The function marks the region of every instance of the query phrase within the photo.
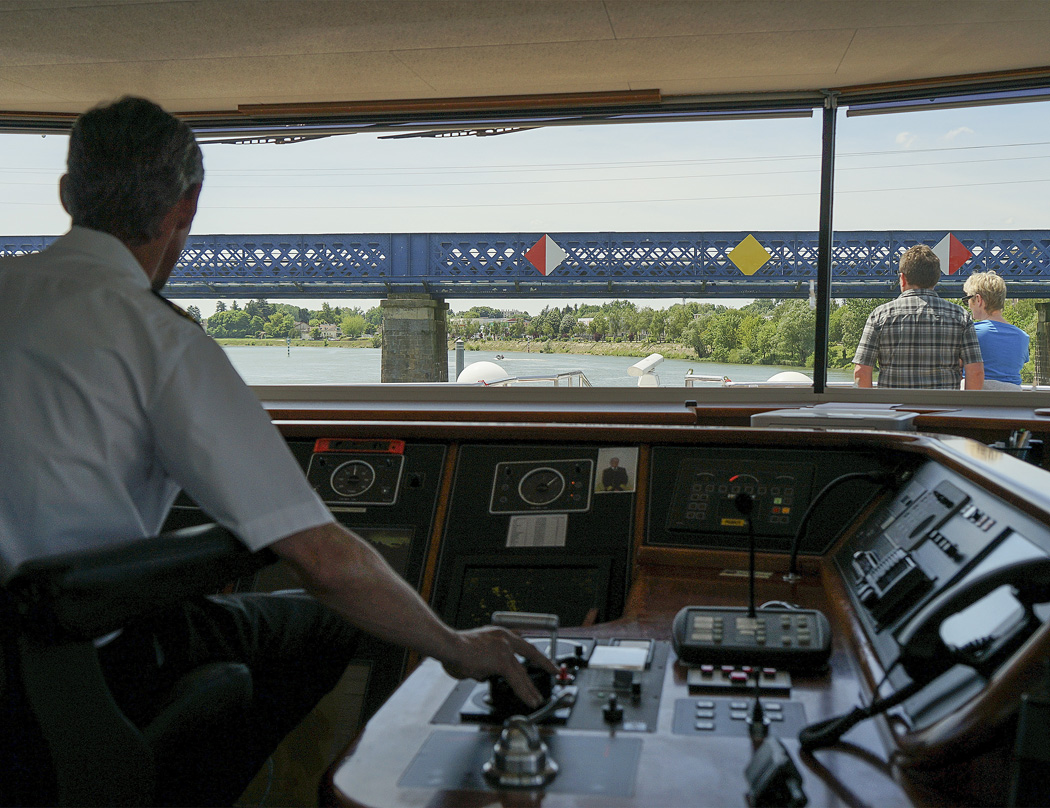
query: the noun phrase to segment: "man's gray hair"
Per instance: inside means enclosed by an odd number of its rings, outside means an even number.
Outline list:
[[[204,175],[202,152],[189,126],[148,100],[129,96],[109,105],[95,108],[77,118],[70,135],[67,174],[62,195],[63,204],[71,215],[73,224],[108,233],[133,246],[145,244],[159,236],[163,218],[191,187],[202,182]]]

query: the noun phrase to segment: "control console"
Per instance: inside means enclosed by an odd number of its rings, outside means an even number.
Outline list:
[[[748,608],[691,606],[680,610],[673,621],[672,632],[675,652],[682,661],[689,664],[734,665],[740,664],[800,671],[819,671],[826,668],[831,648],[831,630],[826,616],[817,610],[773,608],[758,609],[751,615]]]

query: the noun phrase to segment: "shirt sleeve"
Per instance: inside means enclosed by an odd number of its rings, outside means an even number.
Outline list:
[[[981,352],[974,325],[972,321],[968,320],[963,327],[960,351],[960,359],[964,365],[975,363],[983,362],[983,358]]]
[[[333,516],[308,483],[301,468],[260,403],[234,369],[220,346],[202,333],[190,341],[162,384],[149,410],[158,460],[169,474],[209,516],[235,533],[253,551],[295,532],[333,521]]]
[[[875,322],[875,318],[869,315],[864,326],[853,361],[854,364],[875,367],[877,363],[880,331],[880,327]]]

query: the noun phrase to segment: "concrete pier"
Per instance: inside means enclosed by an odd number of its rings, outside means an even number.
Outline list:
[[[420,293],[391,294],[380,302],[384,317],[381,374],[381,382],[448,382],[447,323],[448,305],[442,300]]]

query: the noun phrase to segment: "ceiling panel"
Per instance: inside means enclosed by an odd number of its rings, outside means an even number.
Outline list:
[[[772,91],[814,91],[845,86],[1048,66],[1050,59],[1050,2],[1043,0],[548,0],[0,0],[0,112],[73,112],[126,93],[146,94],[174,111],[235,110],[239,104],[382,100],[657,89],[665,96]]]

